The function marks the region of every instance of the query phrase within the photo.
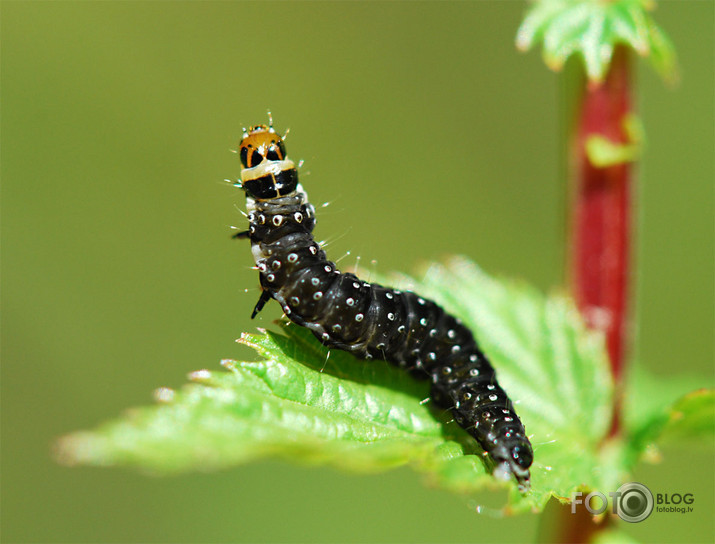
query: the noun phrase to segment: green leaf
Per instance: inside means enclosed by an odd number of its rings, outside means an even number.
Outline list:
[[[639,542],[629,535],[618,528],[612,528],[596,532],[590,541],[590,544],[639,544]]]
[[[586,139],[585,146],[586,154],[591,164],[599,168],[604,168],[637,160],[642,153],[644,138],[644,130],[640,118],[631,113],[626,115],[623,121],[623,127],[628,139],[628,143],[620,143],[598,134],[589,135]]]
[[[588,78],[597,82],[602,81],[606,74],[616,45],[621,44],[629,46],[642,56],[649,58],[656,71],[666,80],[674,80],[677,75],[675,51],[669,39],[648,14],[655,4],[650,0],[536,0],[523,20],[517,33],[516,44],[519,50],[527,51],[542,41],[544,62],[553,70],[560,70],[571,55],[576,54],[583,60]]]
[[[662,440],[678,440],[686,438],[709,438],[712,444],[715,428],[715,390],[702,388],[691,392],[680,399],[671,407],[668,420],[662,434]]]
[[[715,393],[709,380],[703,377],[687,376],[673,376],[666,378],[656,378],[636,364],[628,378],[624,396],[623,419],[627,434],[628,462],[631,466],[645,453],[657,459],[654,448],[656,441],[709,438],[711,443],[715,429]]]
[[[466,259],[456,257],[446,267],[435,263],[427,269],[421,282],[405,276],[396,277],[399,286],[413,290],[437,301],[467,324],[474,332],[498,372],[498,379],[512,399],[516,399],[518,412],[534,444],[535,462],[532,468],[532,491],[527,498],[513,498],[512,507],[518,510],[527,503],[534,509],[541,509],[552,495],[565,502],[573,492],[582,488],[605,488],[622,472],[619,468],[607,469],[619,463],[610,445],[602,447],[611,421],[613,388],[602,336],[587,330],[571,300],[559,295],[545,297],[532,288],[522,283],[508,283],[491,278]],[[449,288],[460,285],[459,291]]]
[[[513,482],[498,481],[487,472],[478,444],[451,420],[450,415],[425,403],[430,386],[383,361],[361,362],[345,352],[323,348],[306,329],[282,322],[281,331],[242,335],[241,342],[254,348],[262,358],[256,362],[223,361],[226,371],[199,370],[191,375],[191,383],[178,391],[159,389],[155,406],[135,409],[119,420],[107,423],[93,431],[74,433],[58,441],[58,457],[67,464],[126,465],[160,473],[221,468],[272,455],[300,463],[320,463],[358,471],[379,471],[406,464],[426,476],[430,483],[463,493],[486,488],[509,487],[509,511],[541,510],[552,494],[565,501],[577,487],[609,489],[608,483],[621,473],[618,448],[601,446],[611,419],[612,387],[601,336],[586,331],[571,301],[560,295],[547,298],[526,285],[494,280],[465,259],[454,258],[446,265],[431,265],[422,281],[401,275],[398,282],[438,301],[473,329],[498,372],[499,380],[511,396],[533,442],[535,454],[531,492],[521,495]]]
[[[637,148],[631,145],[617,143],[601,135],[592,135],[587,138],[585,145],[587,156],[591,164],[599,168],[603,168],[636,160],[639,155]]]

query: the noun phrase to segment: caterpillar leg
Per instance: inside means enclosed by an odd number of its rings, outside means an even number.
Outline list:
[[[247,230],[245,231],[238,232],[230,236],[234,239],[248,239],[249,237],[249,231]]]
[[[251,319],[254,319],[257,314],[262,310],[265,305],[271,298],[270,292],[263,290],[258,301],[255,306],[253,311],[251,315]]]

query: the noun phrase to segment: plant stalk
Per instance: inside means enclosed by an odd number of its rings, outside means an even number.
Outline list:
[[[613,527],[614,521],[612,516],[593,517],[582,504],[572,513],[571,504],[560,504],[552,499],[547,506],[542,516],[536,539],[537,544],[589,544],[596,534]]]
[[[573,295],[581,312],[589,326],[604,333],[617,396],[609,436],[615,436],[620,430],[620,388],[624,367],[624,353],[627,346],[627,325],[632,235],[632,183],[630,162],[623,161],[605,166],[595,166],[585,146],[590,137],[599,136],[615,144],[626,146],[630,144],[626,121],[632,112],[630,92],[630,66],[627,49],[617,46],[606,79],[600,84],[584,84],[574,145],[573,210],[571,229],[570,275]]]

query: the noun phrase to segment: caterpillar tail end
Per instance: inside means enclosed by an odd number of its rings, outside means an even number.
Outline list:
[[[511,480],[512,474],[517,481],[519,492],[525,495],[530,489],[530,471],[518,465],[516,462],[504,461],[498,464],[497,464],[493,471],[493,476],[498,479],[505,481]]]

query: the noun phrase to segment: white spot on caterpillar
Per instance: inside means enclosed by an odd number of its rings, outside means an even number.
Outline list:
[[[320,291],[318,291],[313,294],[313,299],[316,300],[316,301],[321,299],[323,295],[324,294]]]
[[[287,258],[288,262],[293,263],[295,263],[298,259],[298,255],[295,253],[290,253]]]
[[[357,289],[361,288],[360,287],[360,284],[357,282],[353,282],[353,287]]]
[[[493,390],[495,389],[495,385],[493,384],[488,384],[487,387],[488,390]]]
[[[290,301],[292,305],[297,306],[300,304],[300,300],[299,297],[294,296],[292,297],[291,297]]]
[[[355,320],[356,322],[360,322],[364,319],[364,315],[362,313],[358,313],[357,315],[356,313]]]
[[[421,318],[419,322],[422,326],[426,326],[428,322],[426,318]]]
[[[346,304],[351,307],[354,306],[355,302],[356,301],[352,298],[347,298],[346,300]]]
[[[303,214],[299,212],[295,212],[293,216],[295,221],[300,224],[303,220]]]
[[[275,279],[275,275],[273,274],[268,274],[266,277],[266,278],[269,282],[273,282]]]
[[[393,321],[395,320],[395,314],[390,312],[387,315],[388,320]]]
[[[327,264],[324,268],[325,271],[327,272],[331,272],[332,270],[332,268],[328,265]]]
[[[420,296],[417,300],[420,305],[424,305],[425,304],[425,300],[422,298]]]
[[[429,331],[429,335],[430,337],[434,337],[438,334],[438,330],[435,328],[434,328]]]
[[[403,325],[400,325],[397,330],[400,333],[404,333],[406,329],[407,328]]]
[[[313,255],[317,254],[318,248],[315,246],[311,245],[309,248],[309,250]]]
[[[272,263],[272,267],[274,270],[278,270],[281,266],[281,264],[280,260],[274,260]]]
[[[477,368],[471,368],[469,372],[470,376],[474,377],[478,376],[480,372],[479,371]]]
[[[311,284],[315,286],[318,286],[320,282],[318,278],[311,278]]]
[[[490,394],[488,398],[492,401],[496,401],[498,397],[497,396],[496,394]]]
[[[284,218],[282,215],[278,214],[278,215],[273,216],[272,221],[273,224],[277,227],[281,226],[283,224]]]
[[[453,329],[449,329],[447,333],[448,338],[453,339],[456,337],[456,333]]]
[[[461,346],[459,345],[454,345],[451,349],[452,353],[457,353],[461,350]]]
[[[436,356],[435,352],[430,352],[427,354],[427,358],[432,361],[436,360]]]
[[[392,300],[394,297],[392,293],[390,292],[386,292],[385,296],[387,297],[385,298]]]
[[[471,354],[469,358],[471,362],[477,362],[478,358],[479,357],[475,354]]]

